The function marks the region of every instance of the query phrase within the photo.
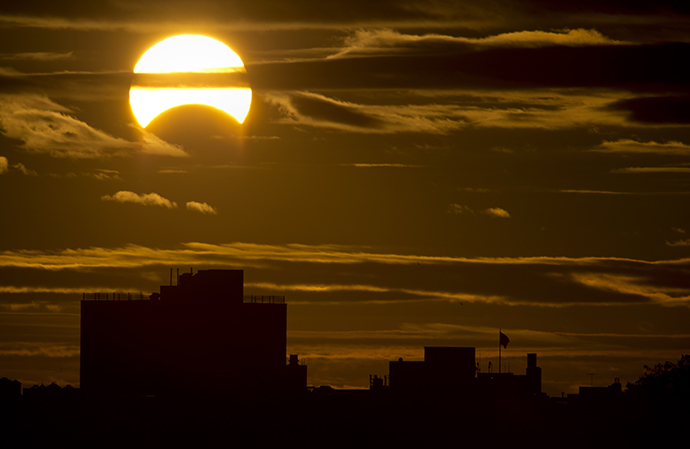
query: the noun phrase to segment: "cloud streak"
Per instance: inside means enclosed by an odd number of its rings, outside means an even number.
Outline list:
[[[611,173],[633,174],[656,173],[690,173],[690,167],[676,167],[671,166],[667,167],[628,167],[616,169],[611,170]]]
[[[0,294],[69,293],[75,290],[121,291],[122,286],[107,288],[113,281],[96,274],[121,270],[136,272],[165,271],[171,265],[207,268],[237,268],[260,267],[258,278],[247,280],[247,287],[280,293],[295,292],[294,303],[366,303],[375,304],[423,301],[470,304],[490,304],[558,308],[580,305],[596,306],[653,305],[668,307],[690,307],[690,286],[681,275],[690,267],[690,259],[651,261],[615,258],[487,257],[467,258],[426,256],[371,252],[361,248],[332,245],[267,245],[236,243],[220,245],[192,242],[175,249],[151,248],[133,245],[117,248],[93,248],[56,251],[5,251],[0,254],[0,270],[24,270],[16,273],[32,273],[24,285],[16,274],[2,277],[15,280],[3,283]],[[41,282],[42,275],[56,271],[64,272],[59,278],[76,277],[69,285]],[[165,199],[135,195],[130,201],[162,206]],[[135,282],[133,291],[148,291],[147,287],[137,287]],[[343,266],[349,266],[344,277]]]
[[[6,54],[0,55],[0,59],[11,60],[23,60],[46,61],[53,61],[70,59],[74,58],[73,52],[62,53],[48,52],[28,52],[24,53],[20,53]]]
[[[626,43],[611,39],[592,29],[575,29],[558,32],[534,31],[521,31],[506,33],[479,38],[458,37],[438,34],[416,35],[405,34],[389,29],[357,30],[350,36],[345,39],[342,50],[329,57],[336,58],[366,55],[399,54],[403,52],[414,52],[423,51],[430,47],[448,51],[475,48],[509,47],[532,48],[551,46],[571,46],[621,45]]]
[[[385,102],[399,100],[382,98],[375,104],[362,104],[344,101],[307,91],[264,91],[260,94],[277,112],[276,123],[295,126],[306,126],[367,134],[422,133],[445,135],[459,130],[477,128],[530,129],[568,129],[596,125],[630,126],[623,113],[608,110],[605,106],[619,100],[621,93],[606,93],[589,96],[568,91],[536,90],[532,92],[505,91],[501,93],[500,100],[491,90],[482,93],[457,91],[447,92],[431,91],[420,97],[417,103],[403,105]]]
[[[112,201],[122,203],[133,203],[148,206],[159,206],[171,209],[177,207],[177,203],[171,201],[163,197],[156,193],[143,194],[139,194],[129,191],[119,191],[113,195],[106,195],[100,198],[104,201]]]
[[[71,110],[54,102],[45,96],[29,94],[21,95],[0,95],[0,131],[7,137],[23,141],[22,148],[31,153],[41,153],[60,158],[87,159],[103,158],[115,156],[127,156],[137,152],[178,157],[184,157],[188,154],[179,146],[170,144],[141,129],[141,141],[135,142],[112,136],[91,126],[69,114]]]
[[[690,155],[690,146],[678,141],[671,141],[664,143],[658,143],[653,141],[643,142],[630,139],[621,139],[616,141],[605,141],[590,151],[606,153],[655,154],[670,155]]]
[[[510,218],[510,214],[505,210],[501,208],[495,207],[488,208],[476,211],[468,206],[453,203],[449,205],[446,209],[447,213],[455,214],[472,215],[482,214],[483,215],[487,215],[498,218]]]

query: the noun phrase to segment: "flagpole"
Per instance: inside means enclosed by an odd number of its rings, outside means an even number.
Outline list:
[[[499,375],[501,372],[501,337],[500,339],[501,333],[501,329],[499,329]]]

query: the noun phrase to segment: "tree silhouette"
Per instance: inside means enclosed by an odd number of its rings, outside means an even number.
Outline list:
[[[682,356],[677,363],[668,362],[660,363],[652,367],[645,365],[644,367],[646,371],[636,382],[627,384],[628,393],[635,397],[640,396],[658,400],[669,401],[680,404],[690,405],[690,353]]]

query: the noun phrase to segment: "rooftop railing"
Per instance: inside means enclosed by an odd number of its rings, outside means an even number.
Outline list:
[[[148,300],[149,296],[142,293],[119,293],[83,293],[83,300],[94,300],[111,301],[134,300]]]
[[[284,304],[285,304],[285,296],[269,295],[271,296],[263,295],[243,295],[243,302],[246,303]]]
[[[83,293],[82,300],[109,301],[114,301],[149,300],[151,296],[141,293],[116,293]],[[243,295],[243,303],[264,304],[285,304],[285,296],[271,295]]]

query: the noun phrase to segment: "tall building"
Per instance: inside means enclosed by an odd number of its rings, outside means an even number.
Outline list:
[[[286,363],[287,307],[283,296],[243,296],[243,270],[201,270],[196,273],[185,273],[178,277],[177,285],[167,285],[147,298],[116,295],[85,295],[81,305],[81,353],[80,378],[82,391],[89,393],[136,395],[156,395],[170,393],[202,393],[278,392],[295,386],[294,376]]]

